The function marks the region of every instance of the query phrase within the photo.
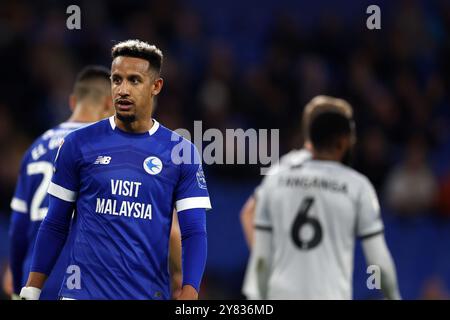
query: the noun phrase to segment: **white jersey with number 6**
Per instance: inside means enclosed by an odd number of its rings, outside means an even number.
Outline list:
[[[311,159],[311,154],[308,150],[304,149],[294,149],[280,158],[279,162],[275,163],[270,169],[260,185],[255,189],[254,193],[254,197],[258,199],[258,194],[260,191],[262,186],[269,177],[278,173],[279,171],[284,170],[292,166],[296,166],[301,164],[305,161]],[[256,271],[254,265],[249,264],[247,268],[242,290],[243,294],[250,300],[256,300],[261,298],[256,277],[257,277]]]
[[[378,200],[374,189],[368,179],[354,170],[339,163],[331,161],[308,160],[299,165],[284,169],[266,179],[258,192],[255,222],[255,227],[262,232],[271,232],[270,265],[267,292],[267,299],[351,299],[354,250],[356,237],[369,237],[383,232],[383,227]]]

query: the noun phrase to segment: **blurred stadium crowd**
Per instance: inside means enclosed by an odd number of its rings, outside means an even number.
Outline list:
[[[66,7],[72,3],[61,1],[7,1],[0,3],[0,57],[2,64],[0,107],[0,203],[1,261],[5,261],[9,207],[22,154],[36,136],[69,117],[68,99],[75,73],[86,64],[110,64],[110,47],[118,40],[137,38],[157,44],[165,54],[163,73],[165,86],[159,98],[155,117],[169,129],[192,128],[194,120],[203,120],[203,128],[280,128],[280,154],[301,145],[299,125],[303,106],[316,94],[327,94],[347,99],[354,107],[359,138],[354,161],[356,169],[367,175],[376,187],[382,203],[388,241],[397,265],[400,287],[405,298],[446,298],[450,282],[450,258],[445,241],[450,241],[450,143],[450,1],[377,1],[382,11],[382,29],[374,31],[366,29],[367,1],[345,1],[345,6],[329,1],[241,1],[173,0],[139,1],[81,1],[82,29],[71,31],[66,28]],[[257,166],[234,165],[230,166],[213,165],[206,168],[214,210],[208,228],[210,234],[209,259],[203,298],[238,298],[247,253],[239,224],[239,209],[261,178]],[[372,298],[362,280],[355,287],[355,297]],[[363,270],[355,279],[365,279]],[[227,255],[222,249],[228,247],[231,254]],[[357,264],[363,260],[357,255]]]

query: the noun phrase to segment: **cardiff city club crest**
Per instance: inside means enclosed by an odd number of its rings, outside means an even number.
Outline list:
[[[143,163],[143,166],[146,172],[151,175],[155,175],[160,173],[163,167],[163,165],[160,159],[154,156],[150,156],[145,159]]]
[[[196,174],[198,185],[201,189],[207,189],[206,182],[206,180],[202,167],[200,166]]]

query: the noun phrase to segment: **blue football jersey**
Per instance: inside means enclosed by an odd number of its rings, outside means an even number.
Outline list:
[[[69,122],[65,122],[47,131],[42,135],[36,139],[26,152],[22,160],[19,176],[14,196],[11,202],[11,209],[17,212],[25,214],[29,216],[30,223],[26,235],[28,245],[22,269],[23,273],[22,286],[25,286],[30,269],[32,256],[35,242],[40,225],[47,213],[48,207],[48,197],[47,190],[50,183],[53,172],[53,163],[60,143],[65,135],[74,130],[86,125],[86,123]],[[68,256],[68,252],[67,245],[60,256],[42,291],[41,299],[45,299],[57,300],[59,292],[66,268]]]
[[[115,126],[114,116],[75,131],[66,136],[55,161],[55,171],[48,192],[65,201],[75,202],[75,215],[73,223],[74,242],[71,249],[69,266],[80,281],[72,281],[72,275],[66,275],[61,292],[61,297],[75,299],[170,299],[170,280],[168,268],[169,239],[174,207],[178,212],[195,208],[211,208],[206,182],[198,152],[192,143],[155,121],[150,131],[139,134],[126,133]]]

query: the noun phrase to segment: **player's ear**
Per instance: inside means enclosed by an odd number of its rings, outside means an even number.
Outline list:
[[[161,90],[163,86],[163,79],[159,77],[153,82],[152,89],[152,95],[154,96],[158,95]]]
[[[352,141],[351,137],[346,135],[342,135],[336,139],[336,147],[339,151],[340,153],[344,154],[350,149],[352,145]]]
[[[352,132],[350,139],[351,147],[354,147],[356,144],[357,140],[356,133],[354,132]]]
[[[76,106],[77,100],[76,96],[73,94],[71,94],[69,98],[69,102],[70,110],[73,112]]]

